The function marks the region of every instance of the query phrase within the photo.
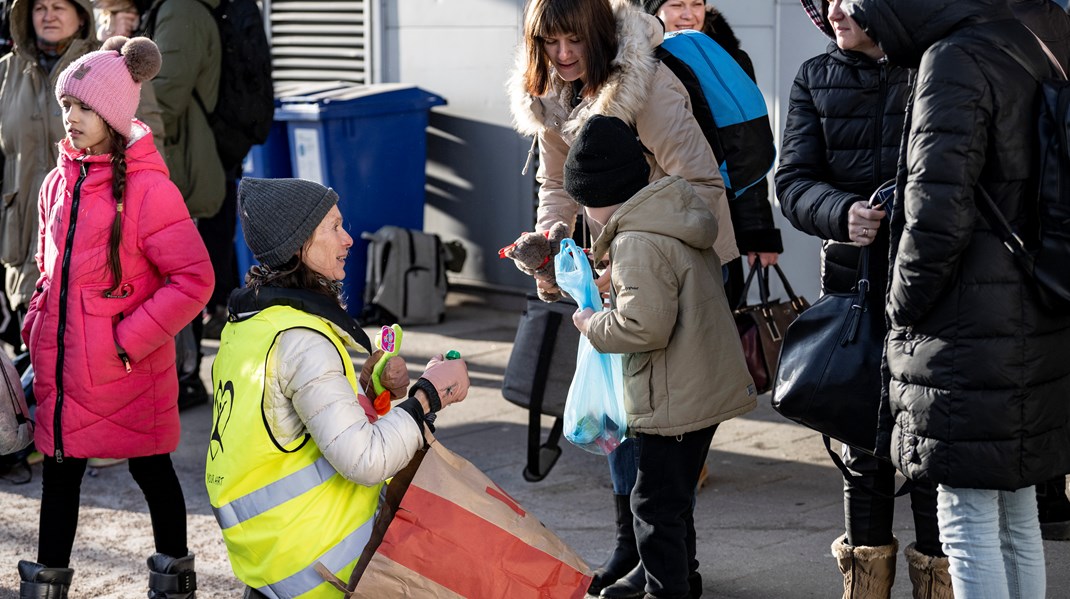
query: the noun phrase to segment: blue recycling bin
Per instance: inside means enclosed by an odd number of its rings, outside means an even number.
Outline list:
[[[334,189],[340,197],[339,205],[347,230],[355,241],[346,263],[345,295],[350,315],[359,315],[363,302],[368,242],[361,239],[361,232],[373,232],[386,225],[422,230],[425,199],[426,133],[430,108],[447,103],[444,98],[411,85],[401,84],[380,84],[364,85],[336,82],[328,86],[322,83],[319,89],[306,89],[299,95],[282,96],[274,119],[287,122],[293,176],[316,181]]]
[[[276,120],[273,123],[267,139],[264,143],[251,148],[242,165],[242,176],[261,178],[288,178],[293,176],[291,168],[287,126],[285,122]],[[244,287],[244,278],[250,267],[257,263],[245,241],[239,218],[236,225],[235,240],[235,254],[240,282]]]

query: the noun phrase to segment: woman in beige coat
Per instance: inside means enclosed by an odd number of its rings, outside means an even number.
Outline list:
[[[530,0],[525,11],[524,36],[509,85],[511,108],[516,130],[536,138],[540,164],[535,178],[540,185],[536,232],[548,231],[558,221],[573,227],[580,207],[563,188],[563,168],[566,156],[583,124],[594,114],[617,117],[633,128],[644,146],[651,181],[675,174],[686,180],[713,215],[718,229],[712,246],[721,265],[739,257],[724,186],[714,155],[691,111],[690,99],[682,83],[654,56],[654,50],[661,42],[665,30],[657,19],[640,11],[626,0]],[[634,440],[628,440],[609,456],[617,516],[616,548],[608,560],[597,569],[589,591],[596,594],[625,575],[637,584],[645,577],[636,546],[629,496],[636,480],[638,453]],[[593,239],[602,227],[588,220]],[[552,285],[540,280],[539,287],[550,290]],[[608,288],[608,277],[602,277],[602,288]]]

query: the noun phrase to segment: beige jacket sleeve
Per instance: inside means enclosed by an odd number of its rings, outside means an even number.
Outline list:
[[[308,433],[332,466],[345,478],[355,483],[370,486],[384,481],[398,472],[410,461],[422,443],[421,429],[407,412],[395,409],[371,424],[344,374],[340,355],[332,342],[319,333],[304,329],[290,329],[281,334],[275,350],[269,358],[271,371],[278,373],[268,384],[265,400],[265,416],[271,432],[281,444],[289,443]]]
[[[538,134],[539,156],[539,167],[535,177],[539,185],[539,204],[537,209],[536,232],[547,232],[556,222],[566,222],[571,232],[574,227],[579,206],[563,188],[563,166],[570,147],[556,130],[545,128]]]

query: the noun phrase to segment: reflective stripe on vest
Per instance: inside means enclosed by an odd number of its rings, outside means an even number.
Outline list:
[[[345,538],[317,560],[334,573],[341,571],[353,560],[353,556],[359,556],[368,542],[374,527],[374,517]],[[292,597],[297,597],[324,583],[324,579],[314,568],[314,564],[278,582],[256,589],[271,599],[284,599]]]
[[[355,369],[341,338],[325,320],[288,307],[273,306],[247,319],[225,325],[213,370],[214,399],[212,432],[206,463],[206,484],[212,509],[222,530],[232,568],[238,579],[269,597],[280,599],[334,597],[338,594],[313,568],[318,561],[341,579],[346,581],[371,533],[383,485],[365,486],[350,482],[338,474],[307,435],[285,444],[274,438],[267,424],[266,389],[277,380],[278,361],[272,358],[279,336],[288,329],[305,328],[323,335],[335,346],[347,379],[355,391],[358,386]]]
[[[222,529],[229,528],[254,517],[301,495],[324,483],[337,473],[326,458],[321,456],[313,464],[253,492],[213,509],[217,521]]]

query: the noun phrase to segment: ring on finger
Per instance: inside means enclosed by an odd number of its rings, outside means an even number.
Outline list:
[[[869,231],[869,229],[864,227],[862,230],[862,236],[864,237],[868,237]]]

